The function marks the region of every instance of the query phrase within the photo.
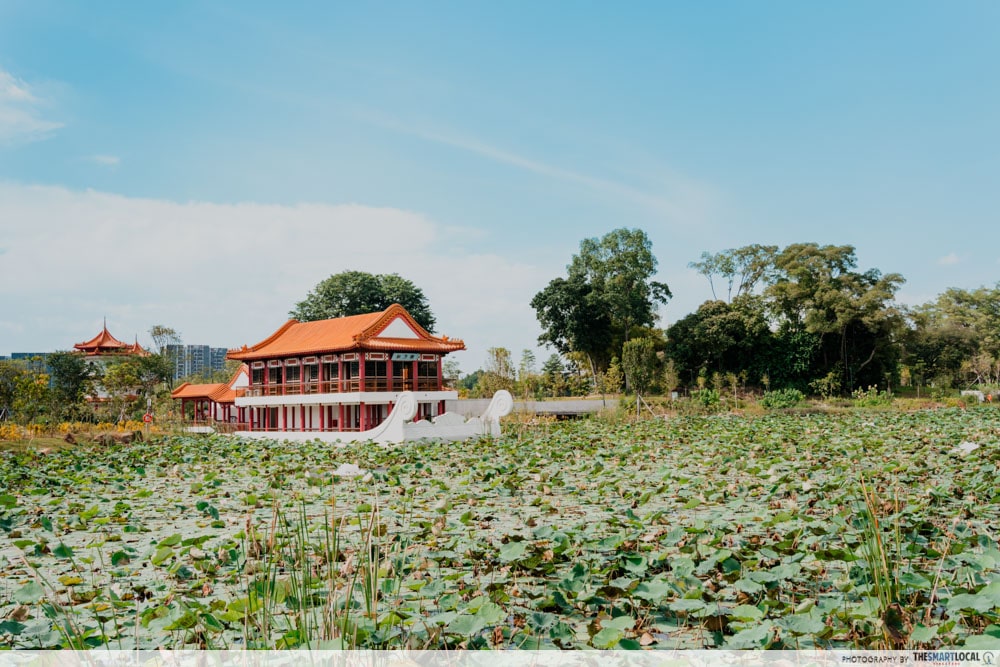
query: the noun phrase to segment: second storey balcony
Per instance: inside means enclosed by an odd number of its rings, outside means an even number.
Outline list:
[[[285,396],[366,392],[400,392],[407,391],[424,392],[445,390],[437,377],[400,378],[376,377],[362,378],[354,378],[339,380],[313,380],[252,384],[245,388],[237,390],[237,396],[257,397],[262,396]]]
[[[441,358],[437,355],[409,353],[360,352],[337,355],[320,355],[256,361],[250,364],[249,386],[238,395],[248,397],[272,397],[356,393],[426,392],[443,391]]]

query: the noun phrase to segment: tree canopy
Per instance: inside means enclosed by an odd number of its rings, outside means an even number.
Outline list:
[[[971,384],[992,382],[1000,375],[997,368],[1000,358],[1000,284],[991,288],[983,287],[972,290],[950,288],[933,300],[909,312],[910,326],[904,341],[904,361],[916,381],[921,384],[928,382],[948,386],[958,381]]]
[[[412,282],[395,274],[374,274],[351,270],[332,275],[318,284],[288,315],[300,321],[311,321],[383,311],[395,302],[405,308],[424,329],[433,333],[436,321],[423,291]]]
[[[62,351],[49,354],[45,362],[51,373],[52,388],[55,399],[69,406],[84,400],[94,390],[95,371],[83,355],[76,352]]]
[[[668,354],[687,376],[704,372],[743,373],[757,381],[765,376],[774,386],[807,389],[818,379],[827,378],[845,390],[891,383],[898,372],[899,340],[904,324],[902,313],[894,304],[894,295],[904,278],[896,273],[883,274],[877,269],[858,271],[854,246],[795,243],[780,250],[775,246],[752,245],[715,254],[703,253],[701,260],[690,265],[708,278],[716,297],[714,277],[726,280],[728,301],[707,301],[698,311],[678,321],[668,332]]]
[[[902,326],[902,315],[893,302],[895,293],[904,280],[900,273],[883,274],[875,268],[862,272],[855,271],[857,262],[854,246],[820,246],[814,243],[797,243],[789,246],[779,253],[775,260],[776,279],[767,290],[776,313],[794,325],[800,325],[809,333],[819,336],[823,370],[831,373],[838,364],[844,387],[850,390],[871,385],[884,385],[896,371],[897,351],[894,341]]]
[[[540,343],[551,345],[564,354],[575,352],[585,354],[595,375],[606,369],[612,357],[620,357],[623,344],[631,337],[633,329],[652,326],[657,320],[656,305],[666,303],[672,294],[666,284],[652,280],[658,265],[648,238],[643,230],[620,228],[600,238],[584,239],[580,245],[580,252],[572,258],[566,278],[555,278],[530,301],[543,330],[539,339]]]
[[[719,276],[725,280],[727,285],[727,302],[731,302],[735,298],[751,295],[759,283],[767,280],[774,265],[774,259],[778,249],[777,246],[763,246],[758,243],[713,254],[703,251],[700,262],[691,262],[688,267],[695,269],[709,280],[714,300],[718,298],[715,288],[715,277]],[[736,290],[735,296],[733,292],[734,286]]]

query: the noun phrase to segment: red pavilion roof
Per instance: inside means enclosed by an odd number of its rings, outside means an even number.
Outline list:
[[[228,383],[193,384],[186,382],[174,389],[171,393],[172,399],[207,399],[219,404],[234,403],[238,391],[234,386],[241,375],[249,377],[249,368],[243,363]]]
[[[83,352],[89,356],[106,355],[134,355],[145,356],[149,354],[136,340],[133,344],[127,344],[117,339],[109,332],[105,323],[101,332],[91,339],[74,345],[75,350]]]
[[[402,306],[393,303],[386,311],[338,318],[307,322],[289,320],[270,336],[254,346],[230,350],[226,357],[245,361],[308,354],[343,352],[353,350],[395,350],[443,354],[466,349],[463,340],[433,336],[420,326]],[[382,336],[383,331],[398,321],[412,337]]]

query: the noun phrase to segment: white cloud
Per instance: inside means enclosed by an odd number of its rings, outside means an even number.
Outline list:
[[[957,264],[961,261],[959,257],[956,253],[952,252],[942,257],[937,260],[937,264],[943,266],[952,266]]]
[[[97,154],[89,157],[89,160],[94,163],[102,166],[113,167],[117,167],[121,161],[118,156],[102,154]]]
[[[64,124],[44,119],[41,115],[42,100],[35,96],[28,85],[0,68],[0,144],[22,141],[32,141],[45,138],[58,129]]]
[[[489,252],[478,242],[476,255],[465,252],[451,230],[413,211],[357,205],[300,204],[296,205],[185,203],[133,198],[93,191],[79,192],[51,186],[30,186],[0,182],[0,235],[7,250],[0,261],[0,284],[18,286],[6,291],[0,325],[19,333],[3,336],[3,353],[65,349],[97,333],[106,315],[110,331],[121,339],[144,341],[151,325],[162,324],[178,329],[187,343],[231,347],[259,342],[287,319],[288,311],[322,279],[348,268],[378,273],[396,272],[420,286],[428,297],[442,334],[464,339],[469,349],[456,357],[466,372],[482,366],[488,347],[533,348],[539,331],[529,300],[562,266],[539,268]]]

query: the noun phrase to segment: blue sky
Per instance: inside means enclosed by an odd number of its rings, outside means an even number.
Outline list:
[[[662,324],[677,320],[710,296],[707,282],[686,267],[702,253],[756,242],[781,245],[801,241],[855,245],[861,267],[902,273],[907,279],[899,300],[919,304],[951,286],[971,288],[996,282],[1000,261],[1000,86],[1000,40],[995,39],[1000,6],[991,2],[449,3],[101,3],[0,0],[0,291],[0,353],[66,348],[93,335],[105,316],[114,334],[145,343],[152,324],[173,325],[189,343],[234,346],[259,341],[284,321],[290,308],[318,281],[339,270],[397,271],[427,291],[442,333],[466,339],[470,350],[456,357],[467,372],[483,364],[487,347],[533,348],[539,331],[528,301],[551,279],[561,275],[580,241],[623,226],[645,229],[675,298],[662,311]]]

